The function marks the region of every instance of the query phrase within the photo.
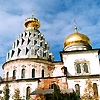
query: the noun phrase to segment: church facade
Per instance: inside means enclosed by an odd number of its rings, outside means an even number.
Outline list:
[[[60,52],[61,60],[61,61],[54,62],[54,57],[52,53],[51,53],[49,49],[49,45],[44,36],[39,30],[40,25],[40,21],[32,16],[32,17],[26,19],[24,23],[25,28],[24,32],[19,35],[17,39],[13,42],[12,48],[7,54],[6,60],[3,65],[2,67],[3,71],[3,76],[0,83],[0,88],[1,92],[0,96],[2,97],[4,96],[3,91],[5,86],[8,84],[10,97],[9,100],[13,100],[13,96],[16,88],[20,90],[20,95],[22,100],[29,100],[29,98],[34,98],[34,100],[35,100],[39,97],[36,96],[40,94],[44,95],[48,94],[52,94],[53,86],[53,84],[56,84],[60,89],[62,93],[69,93],[75,91],[80,97],[84,95],[87,87],[86,83],[91,82],[93,91],[90,93],[90,97],[91,96],[95,94],[98,97],[100,97],[100,68],[99,53],[99,49],[92,49],[91,43],[89,38],[85,35],[80,33],[77,31],[77,27],[75,25],[74,33],[70,35],[65,39],[64,43],[64,47],[62,51]]]

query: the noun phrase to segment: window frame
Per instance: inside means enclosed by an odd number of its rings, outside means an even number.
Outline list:
[[[16,70],[13,70],[13,79],[16,79]]]
[[[29,85],[26,89],[26,100],[29,98],[30,98],[31,89]]]
[[[32,71],[32,78],[35,78],[35,68],[33,68]]]
[[[10,80],[9,79],[9,72],[7,72],[6,75],[6,81]]]
[[[25,78],[25,71],[24,67],[21,71],[21,77],[22,79]]]
[[[81,72],[81,67],[80,63],[77,63],[76,66],[76,71],[79,75],[82,71]],[[78,66],[77,67],[77,65],[78,65]]]
[[[75,84],[75,92],[76,92],[79,97],[80,95],[80,85],[79,84]]]
[[[42,78],[44,78],[44,69],[42,69],[41,74]]]
[[[84,60],[86,61],[82,60],[80,61],[78,60],[74,62],[75,72],[76,75],[82,75],[89,74],[90,73],[90,69],[89,64],[90,66],[89,62],[89,61]],[[77,66],[75,65],[80,64],[80,68],[81,72],[79,73],[77,69]],[[87,68],[83,68],[85,67],[84,64],[88,65],[87,66]],[[87,70],[87,71],[86,72],[86,70]]]
[[[93,88],[94,96],[98,97],[98,87],[97,83],[93,83]]]
[[[89,64],[85,63],[83,65],[83,69],[84,73],[89,73],[89,70],[88,65]],[[84,67],[85,64],[87,65],[85,66]]]

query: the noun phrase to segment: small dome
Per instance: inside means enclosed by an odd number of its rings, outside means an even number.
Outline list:
[[[40,26],[40,21],[32,16],[32,17],[26,19],[24,23],[25,29],[33,28],[34,29],[38,29]]]
[[[68,46],[69,45],[81,43],[88,44],[90,44],[90,40],[86,35],[76,32],[72,34],[67,37],[64,42],[64,47]]]

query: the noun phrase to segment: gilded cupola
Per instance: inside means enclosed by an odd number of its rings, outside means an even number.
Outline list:
[[[40,21],[38,19],[34,18],[33,14],[32,17],[26,19],[24,23],[24,26],[26,30],[29,29],[38,29],[40,26]]]
[[[76,24],[74,28],[74,33],[70,35],[65,39],[64,44],[64,49],[65,51],[69,50],[67,51],[78,50],[84,50],[91,49],[90,43],[91,44],[90,40],[87,36],[83,34],[78,32],[77,29]]]

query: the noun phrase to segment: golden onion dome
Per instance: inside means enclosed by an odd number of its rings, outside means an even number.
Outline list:
[[[24,23],[25,30],[26,29],[33,28],[34,29],[38,29],[40,26],[40,21],[32,16],[32,17],[26,19]]]
[[[75,44],[83,43],[86,44],[90,44],[91,43],[89,38],[85,35],[84,34],[78,33],[77,28],[76,26],[75,28],[75,32],[67,37],[64,42],[64,48],[67,46]]]

